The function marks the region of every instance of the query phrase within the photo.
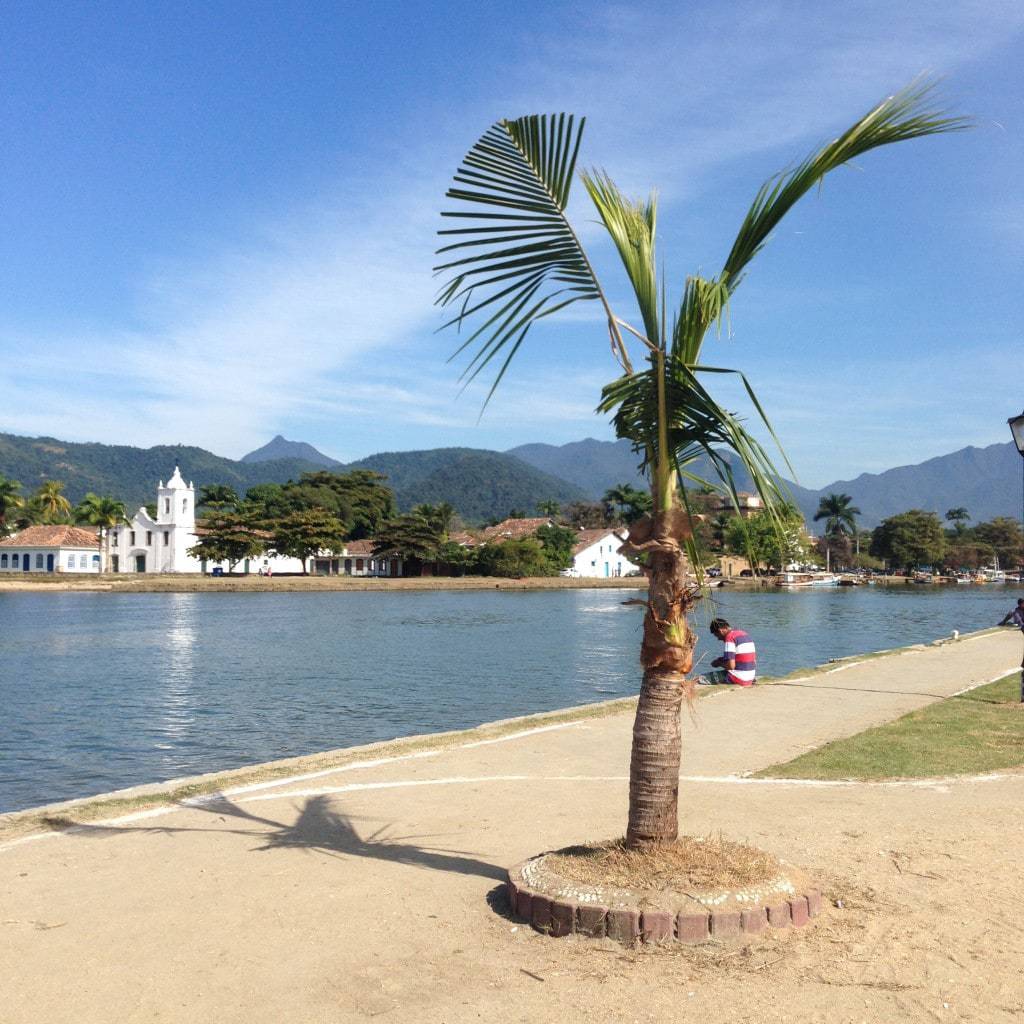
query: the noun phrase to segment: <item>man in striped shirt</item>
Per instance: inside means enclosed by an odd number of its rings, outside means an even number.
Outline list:
[[[712,666],[720,670],[705,677],[701,676],[698,682],[708,684],[725,683],[747,687],[754,685],[756,678],[756,649],[752,639],[745,631],[732,627],[725,619],[717,618],[710,623],[710,632],[724,643],[724,654],[712,662]]]

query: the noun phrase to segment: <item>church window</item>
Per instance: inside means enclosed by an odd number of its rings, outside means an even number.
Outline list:
[[[118,542],[118,532],[115,530],[110,533],[110,539],[111,545],[116,545]]]
[[[4,554],[0,555],[0,568],[6,568],[8,565],[8,556],[5,552]]]
[[[152,543],[152,532],[147,530],[146,535],[146,545],[151,547]]]
[[[164,545],[167,546],[169,545],[169,539],[170,535],[169,531],[164,531],[163,538],[164,536]]]
[[[35,567],[39,569],[43,568],[44,562],[43,556],[41,553],[37,553],[35,559]]]
[[[183,499],[182,504],[182,511],[184,514],[187,510],[187,499]]]
[[[129,535],[130,539],[130,545],[134,546],[136,543],[136,532],[131,530]]]
[[[170,514],[170,506],[171,498],[165,498],[165,513]]]

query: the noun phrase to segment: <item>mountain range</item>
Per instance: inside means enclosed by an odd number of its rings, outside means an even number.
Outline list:
[[[198,447],[166,445],[146,449],[0,434],[0,474],[20,480],[28,491],[46,479],[63,480],[68,497],[75,503],[88,491],[116,496],[131,508],[154,500],[156,482],[167,477],[178,464],[184,476],[198,483],[225,483],[241,492],[257,483],[285,481],[311,471],[369,469],[385,474],[402,511],[422,502],[449,502],[471,523],[505,515],[515,507],[530,514],[541,500],[564,502],[597,498],[617,483],[646,486],[628,442],[589,439],[558,446],[540,443],[524,445],[502,452],[463,448],[378,453],[348,464],[332,458],[309,444],[278,437],[239,460],[223,458]],[[965,506],[976,523],[999,515],[1020,516],[1021,460],[1012,442],[979,448],[970,447],[916,464],[837,481],[817,490],[785,482],[797,505],[810,522],[823,494],[848,493],[861,511],[860,524],[868,529],[887,516],[916,507],[942,514],[950,507]],[[740,490],[751,490],[750,478],[737,466],[736,479]],[[690,467],[699,475],[707,475],[707,466]]]

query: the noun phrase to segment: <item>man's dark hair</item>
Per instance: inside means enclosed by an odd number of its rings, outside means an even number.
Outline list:
[[[709,626],[711,633],[716,635],[720,631],[727,631],[730,627],[728,621],[722,618],[716,618],[711,621]]]

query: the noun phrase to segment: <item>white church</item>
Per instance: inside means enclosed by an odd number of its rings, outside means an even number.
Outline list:
[[[145,507],[139,508],[128,525],[111,530],[109,571],[117,573],[208,573],[216,569],[228,573],[229,563],[202,561],[187,553],[198,541],[195,518],[196,500],[194,484],[183,479],[176,466],[174,472],[166,484],[160,480],[157,490],[157,516],[152,519]],[[339,552],[319,553],[305,565],[301,559],[266,552],[243,560],[234,567],[234,573],[313,574],[343,574],[357,576],[389,576],[401,574],[401,560],[373,556],[369,541],[349,541]]]

